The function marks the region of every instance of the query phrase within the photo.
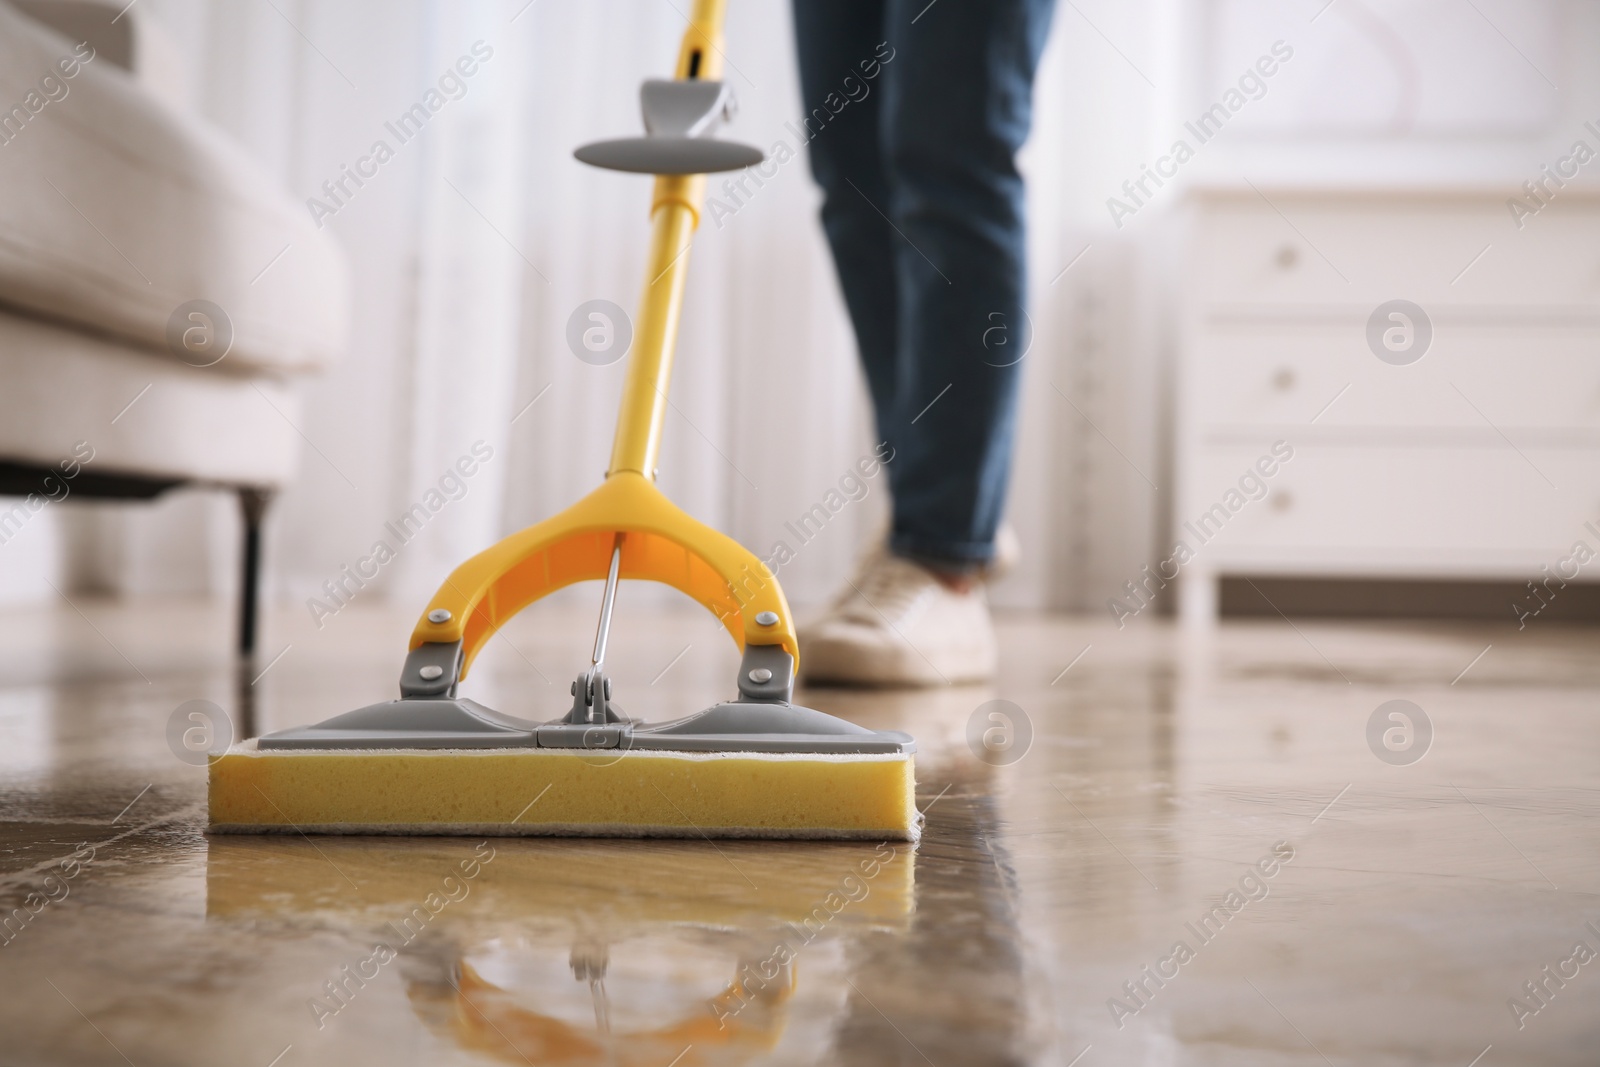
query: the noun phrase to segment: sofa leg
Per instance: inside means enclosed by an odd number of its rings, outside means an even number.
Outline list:
[[[247,658],[254,654],[257,639],[262,520],[273,495],[270,490],[242,486],[238,491],[243,521],[243,533],[241,559],[241,585],[239,602],[238,653]]]

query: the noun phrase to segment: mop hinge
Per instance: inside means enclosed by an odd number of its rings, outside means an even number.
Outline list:
[[[404,665],[400,681],[401,698],[423,697],[428,698],[442,697],[454,699],[461,672],[463,658],[461,641],[445,643],[427,642],[409,652]]]
[[[611,681],[600,668],[596,667],[580,673],[572,684],[571,690],[573,697],[572,708],[562,721],[570,725],[602,726],[627,721],[611,704]]]
[[[794,684],[793,670],[794,658],[779,645],[761,645],[747,644],[740,664],[738,680],[739,700],[760,703],[788,703],[792,701]]]

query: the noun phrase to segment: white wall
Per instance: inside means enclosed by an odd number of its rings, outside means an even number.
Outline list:
[[[301,602],[369,543],[477,438],[491,443],[497,457],[382,580],[407,611],[469,552],[576,499],[602,476],[623,368],[581,364],[564,345],[565,320],[578,303],[604,297],[631,309],[641,281],[649,181],[581,167],[569,155],[581,141],[638,129],[636,83],[670,69],[682,20],[673,4],[633,1],[281,0],[212,6],[199,0],[144,0],[193,64],[187,75],[194,109],[222,127],[301,198],[310,195],[479,38],[496,50],[469,88],[330,222],[355,267],[355,335],[346,360],[308,388],[300,476],[272,514],[269,544],[270,594]],[[1026,548],[1025,564],[995,592],[1005,605],[1093,608],[1151,555],[1166,489],[1158,220],[1189,181],[1501,183],[1509,194],[1600,108],[1595,64],[1600,9],[1576,0],[1391,0],[1116,0],[1079,0],[1060,9],[1039,82],[1035,138],[1028,148],[1035,331],[1011,510]],[[660,481],[685,508],[763,551],[871,442],[849,329],[815,217],[817,198],[802,160],[793,161],[720,229],[707,221],[697,243]],[[106,510],[94,547],[77,551],[79,581],[133,593],[233,589],[233,504],[189,496],[143,509]],[[800,112],[786,2],[734,0],[728,28],[729,74],[742,106],[732,135],[767,147]],[[1266,93],[1119,231],[1105,202],[1169,145],[1182,126],[1279,37],[1297,50]],[[829,593],[878,519],[882,486],[848,510],[783,573],[792,599],[812,602]]]

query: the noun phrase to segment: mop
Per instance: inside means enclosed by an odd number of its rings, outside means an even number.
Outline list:
[[[237,744],[209,762],[209,825],[213,833],[441,834],[917,840],[921,821],[914,805],[914,740],[902,731],[875,731],[791,702],[799,651],[789,607],[772,570],[735,540],[687,516],[654,485],[690,246],[704,197],[705,175],[761,163],[761,151],[712,136],[733,112],[732,92],[721,81],[723,0],[698,0],[680,48],[675,79],[646,81],[640,92],[646,135],[585,145],[574,155],[598,167],[655,175],[648,263],[608,473],[598,488],[566,510],[506,538],[460,565],[435,593],[414,628],[395,699]],[[654,724],[627,717],[613,700],[605,653],[620,579],[651,580],[675,587],[715,614],[742,651],[734,697],[681,720]],[[571,709],[553,721],[535,722],[496,712],[457,693],[476,656],[501,626],[532,602],[577,581],[605,580],[591,664],[573,681]]]

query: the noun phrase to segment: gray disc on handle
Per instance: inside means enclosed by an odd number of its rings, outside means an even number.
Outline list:
[[[598,167],[627,172],[666,175],[688,175],[739,170],[763,162],[764,154],[752,146],[714,139],[713,133],[732,116],[736,106],[730,87],[719,81],[650,79],[641,85],[640,98],[646,136],[597,141],[574,150],[579,161]]]
[[[646,136],[596,142],[576,148],[573,155],[581,162],[606,169],[647,174],[683,175],[722,172],[742,169],[762,162],[765,157],[762,151],[749,145],[700,137],[670,137]]]

